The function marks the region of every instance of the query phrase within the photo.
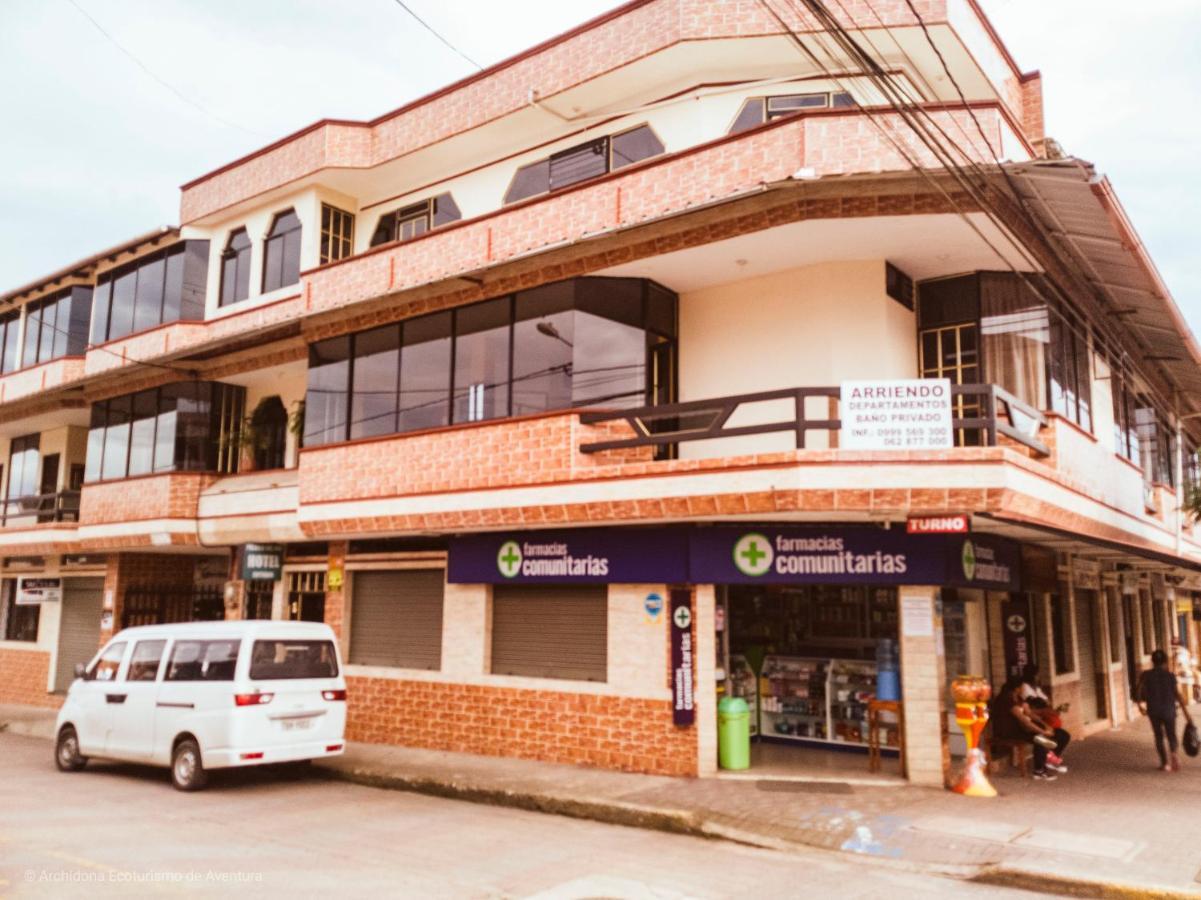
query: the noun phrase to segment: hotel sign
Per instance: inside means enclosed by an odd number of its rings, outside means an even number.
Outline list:
[[[944,449],[953,447],[952,408],[952,389],[949,379],[898,379],[894,380],[850,380],[841,383],[839,447],[843,449],[868,450]]]
[[[274,544],[247,544],[244,548],[242,559],[242,580],[266,580],[275,581],[281,579],[284,552],[282,545]]]

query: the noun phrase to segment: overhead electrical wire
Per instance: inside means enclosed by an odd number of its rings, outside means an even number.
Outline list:
[[[483,70],[482,66],[452,43],[435,29],[421,17],[408,5],[402,0],[394,0],[394,2],[427,31],[443,44],[478,70]]]
[[[263,134],[226,119],[185,94],[155,72],[131,51],[122,44],[85,9],[75,0],[67,0],[74,8],[92,24],[101,35],[137,66],[147,75],[182,101],[205,115],[226,126],[256,137],[263,137]]]

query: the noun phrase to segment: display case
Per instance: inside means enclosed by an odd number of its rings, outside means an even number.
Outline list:
[[[768,655],[765,659],[759,684],[760,732],[763,737],[861,746],[866,749],[868,742],[868,703],[876,694],[876,666],[873,661],[814,658]],[[881,745],[888,747],[899,747],[899,738],[896,721],[882,723]],[[731,657],[732,664],[741,657]]]
[[[741,698],[747,703],[750,713],[750,735],[755,736],[759,731],[759,698],[758,681],[746,658],[740,655],[731,655],[726,682],[729,696]]]
[[[828,736],[828,715],[827,688],[829,661],[824,659],[777,656],[769,656],[765,659],[760,683],[761,705],[761,729],[764,736],[810,740],[825,740]]]

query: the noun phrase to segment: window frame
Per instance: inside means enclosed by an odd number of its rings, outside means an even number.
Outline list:
[[[724,131],[726,135],[741,134],[766,124],[818,109],[824,110],[837,109],[849,109],[859,105],[850,92],[838,89],[825,91],[803,92],[771,95],[757,95],[744,98]],[[780,111],[773,115],[771,108],[771,101],[791,98],[814,97],[825,97],[825,102],[820,105],[801,107],[786,111]],[[753,103],[762,103],[762,120],[756,124],[735,131],[735,126],[742,117],[746,107]],[[837,98],[845,97],[849,99],[850,103],[838,103]]]
[[[3,579],[0,589],[0,622],[4,629],[0,630],[0,640],[25,644],[37,644],[40,636],[40,604],[20,604],[16,603],[17,589],[17,579],[13,577]]]
[[[322,201],[321,208],[319,258],[319,265],[324,265],[354,256],[355,214]],[[335,245],[339,248],[339,253],[332,252]]]
[[[446,191],[409,204],[394,208],[379,215],[368,246],[372,249],[390,244],[409,242],[462,219],[461,211],[451,192]],[[401,237],[401,227],[404,222],[420,221],[424,218],[425,226],[421,232],[405,237]],[[446,203],[446,215],[440,213],[440,207]],[[386,229],[386,236],[380,240],[380,231]]]
[[[246,226],[231,230],[220,256],[221,263],[218,284],[218,308],[231,306],[249,299],[249,291],[253,245]],[[232,263],[234,267],[233,278],[233,297],[226,297],[226,268]],[[235,249],[233,241],[240,236],[245,239],[245,245]],[[245,264],[244,275],[242,266],[244,253]]]
[[[260,282],[260,294],[268,294],[297,285],[300,281],[300,273],[303,268],[302,258],[303,248],[303,223],[294,206],[275,213],[268,231],[262,242],[262,268]],[[296,274],[294,280],[287,280],[289,273],[283,270],[289,259],[286,254],[288,240],[292,235],[296,235],[297,246],[296,253]],[[279,284],[268,287],[271,272],[273,251],[283,255],[279,261]],[[295,217],[296,225],[280,231],[276,231],[282,221],[289,215]],[[278,250],[273,246],[273,242],[278,242]]]

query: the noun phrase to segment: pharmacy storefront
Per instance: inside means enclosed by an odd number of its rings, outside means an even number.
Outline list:
[[[598,681],[605,678],[604,647],[623,640],[620,633],[609,634],[604,615],[606,591],[622,586],[644,586],[646,590],[626,592],[646,606],[638,616],[621,620],[624,627],[655,622],[663,629],[666,667],[651,667],[655,673],[669,671],[674,725],[708,733],[721,696],[743,697],[750,709],[754,745],[751,767],[760,771],[867,768],[870,714],[877,716],[876,741],[885,769],[896,772],[903,735],[900,719],[905,710],[906,673],[901,663],[901,630],[911,586],[922,586],[926,605],[924,627],[931,658],[941,652],[939,591],[957,587],[1011,592],[1020,589],[1020,547],[1012,542],[986,535],[908,533],[904,527],[755,523],[620,529],[568,529],[544,532],[477,534],[451,539],[448,555],[448,583],[492,585],[493,653],[519,672],[537,670],[541,652],[578,660]],[[541,644],[537,636],[549,626],[557,632],[553,647]],[[699,753],[712,753],[712,741],[699,739]],[[930,730],[941,728],[937,710]]]

